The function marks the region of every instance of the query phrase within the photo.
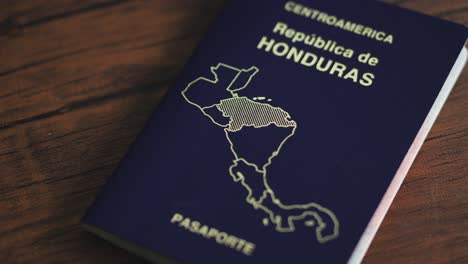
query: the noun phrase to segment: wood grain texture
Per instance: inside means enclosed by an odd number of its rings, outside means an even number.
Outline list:
[[[79,221],[99,190],[166,91],[167,87],[187,60],[199,40],[222,5],[222,1],[197,0],[153,1],[95,0],[8,0],[0,2],[0,259],[1,263],[143,263],[139,259],[79,229]],[[365,259],[365,263],[468,263],[468,71],[465,70],[416,160]],[[388,2],[464,24],[468,24],[468,0],[393,0]]]

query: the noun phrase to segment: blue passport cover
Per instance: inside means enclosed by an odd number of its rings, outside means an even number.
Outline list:
[[[228,3],[160,105],[83,220],[85,224],[93,226],[150,250],[184,263],[340,263],[348,261],[351,255],[436,99],[468,36],[465,27],[375,1],[307,0],[287,1],[234,0]]]

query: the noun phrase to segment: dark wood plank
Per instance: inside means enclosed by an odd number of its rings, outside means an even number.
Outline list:
[[[203,5],[194,1],[189,1],[190,5],[183,5],[184,1],[180,2],[166,1],[160,1],[138,2],[132,1],[102,9],[98,9],[76,15],[70,16],[25,28],[21,34],[10,38],[0,46],[0,54],[7,55],[0,62],[0,77],[5,75],[41,65],[67,57],[75,56],[94,49],[103,48],[124,43],[136,44],[136,40],[147,45],[169,40],[185,34],[201,34],[197,29],[204,28],[206,21],[203,17],[209,6]],[[196,20],[202,23],[191,24],[187,22]]]
[[[168,85],[188,58],[223,1],[193,0],[164,1],[74,0],[8,0],[0,4],[0,122],[0,259],[5,263],[140,263],[138,259],[82,231],[78,226],[79,220],[94,197],[164,94]],[[468,263],[468,153],[468,74],[465,70],[408,176],[365,259],[365,263]],[[464,24],[468,24],[468,2],[464,0],[443,1],[429,0],[390,0],[396,4]]]
[[[0,259],[10,263],[24,263],[41,260],[47,263],[139,263],[136,258],[103,242],[81,231],[78,225],[80,219],[100,187],[109,175],[164,94],[167,85],[186,61],[219,5],[207,5],[207,1],[174,2],[162,1],[153,1],[141,3],[119,4],[53,19],[40,19],[45,22],[24,26],[22,34],[10,35],[0,46],[2,57],[0,83],[3,88],[0,92],[0,168],[0,222]],[[58,43],[45,42],[50,38]]]
[[[449,1],[435,0],[388,0],[384,2],[395,4],[408,9],[413,10],[430,15],[442,18],[447,20],[465,25],[468,24],[468,1],[464,0],[453,0]]]
[[[64,218],[76,227],[79,218],[89,204],[96,190],[111,171],[143,124],[165,90],[164,86],[156,84],[149,89],[134,86],[135,91],[122,94],[109,100],[95,100],[90,104],[72,109],[57,115],[19,125],[2,133],[2,154],[0,158],[2,170],[2,182],[0,192],[0,202],[2,225],[0,229],[0,249],[7,248],[9,253],[16,252],[13,256],[22,260],[29,255],[22,255],[28,249],[29,243],[44,236],[58,228],[64,228]],[[37,245],[46,246],[37,251],[42,252],[51,245]],[[61,248],[58,243],[49,249],[52,250],[56,247]],[[83,195],[88,198],[83,200]]]
[[[15,0],[4,0],[2,3],[2,9],[0,9],[0,38],[10,36],[21,34],[23,29],[29,27],[64,18],[64,17],[86,12],[93,10],[104,8],[124,2],[126,0],[83,0],[79,1],[73,0],[23,0],[19,1]]]
[[[119,97],[111,100],[98,103],[39,121],[21,125],[2,134],[2,142],[15,148],[6,155],[2,155],[0,165],[2,169],[2,181],[0,193],[1,222],[0,231],[0,257],[12,263],[25,263],[42,259],[52,262],[69,263],[68,256],[84,256],[78,251],[100,251],[84,241],[91,240],[79,230],[78,223],[80,218],[93,199],[98,189],[123,155],[126,149],[143,125],[154,106],[159,100],[165,89],[154,89]],[[83,259],[78,258],[75,263],[82,263]],[[110,253],[108,262],[115,258]]]
[[[89,11],[91,9],[96,9],[105,7],[111,5],[118,4],[126,0],[82,0],[78,1],[74,0],[23,0],[19,1],[15,0],[4,0],[2,3],[2,8],[0,11],[0,21],[4,21],[9,19],[17,21],[16,25],[25,26],[41,20],[47,19],[47,20],[53,17],[61,17],[82,11],[83,12]]]

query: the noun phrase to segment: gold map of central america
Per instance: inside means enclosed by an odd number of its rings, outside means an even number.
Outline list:
[[[182,95],[187,102],[197,108],[216,125],[223,128],[226,138],[230,145],[230,149],[234,157],[232,164],[229,168],[229,173],[235,183],[240,183],[247,191],[246,202],[257,210],[262,210],[266,214],[262,224],[266,226],[273,225],[276,231],[284,233],[296,231],[296,226],[301,225],[315,230],[315,235],[318,242],[323,243],[336,239],[339,235],[339,222],[332,211],[314,202],[303,204],[284,204],[275,194],[268,182],[268,168],[279,154],[287,141],[294,135],[297,128],[297,124],[286,110],[268,104],[272,100],[261,97],[250,99],[244,96],[239,96],[238,92],[246,88],[259,70],[256,66],[245,69],[240,69],[220,62],[217,66],[211,67],[212,79],[200,77],[188,84],[186,88],[182,91]],[[262,137],[262,131],[274,131],[276,137],[268,138],[272,142],[267,149],[269,153],[262,158],[250,153],[253,148],[243,148],[239,146],[243,138]]]

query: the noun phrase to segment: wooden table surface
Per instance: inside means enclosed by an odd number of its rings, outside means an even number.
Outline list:
[[[81,230],[79,221],[97,193],[166,91],[169,83],[174,79],[221,6],[222,1],[194,0],[115,1],[111,0],[3,0],[0,4],[0,263],[144,263],[137,258]],[[365,263],[468,263],[468,69],[462,75],[406,179],[366,256]],[[468,25],[468,0],[391,0],[395,4],[460,23]]]

